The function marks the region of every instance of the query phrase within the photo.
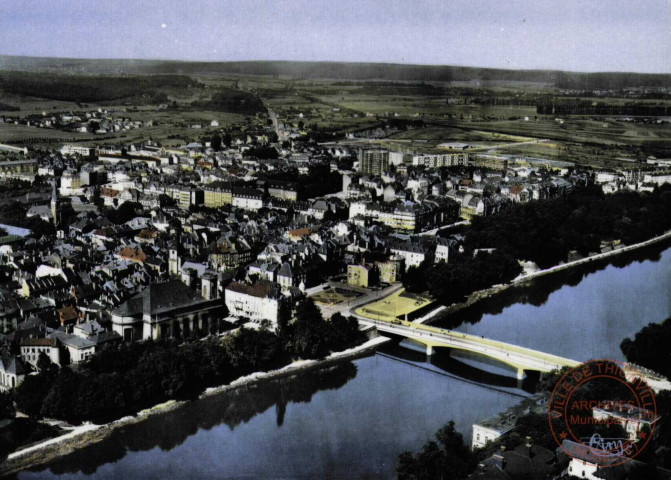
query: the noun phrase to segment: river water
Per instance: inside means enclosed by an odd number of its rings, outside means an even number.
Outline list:
[[[474,364],[473,359],[453,359],[441,351],[427,363],[425,354],[391,344],[376,354],[316,371],[312,371],[199,400],[173,412],[115,431],[111,438],[81,450],[40,471],[20,472],[19,479],[48,478],[138,478],[319,479],[324,478],[393,479],[397,456],[404,450],[416,450],[441,426],[452,419],[469,443],[472,423],[515,404],[533,388],[533,378],[520,384],[502,368]],[[456,320],[469,322],[458,329],[580,360],[601,357],[620,359],[619,342],[650,322],[659,322],[671,315],[671,248],[657,247],[616,259],[617,265],[594,265],[543,279],[528,287],[508,291],[460,313]]]

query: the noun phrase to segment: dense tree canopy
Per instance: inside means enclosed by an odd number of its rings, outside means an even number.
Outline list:
[[[620,348],[628,361],[641,366],[646,367],[671,379],[671,317],[660,324],[652,323],[646,326],[637,333],[633,339],[627,338],[622,341]]]
[[[192,106],[212,110],[235,113],[246,114],[253,114],[267,111],[261,99],[252,93],[241,90],[223,88],[206,101],[197,101],[192,103]]]
[[[464,297],[478,290],[509,281],[519,275],[521,268],[518,262],[510,255],[496,251],[490,254],[481,251],[476,256],[456,253],[451,257],[450,263],[440,262],[436,264],[424,263],[417,267],[409,268],[404,278],[404,285],[408,291],[419,293],[427,289],[432,296],[441,303],[446,304],[463,301]]]
[[[664,185],[651,193],[623,192],[607,195],[597,188],[584,188],[562,197],[515,205],[494,216],[474,218],[466,236],[466,245],[468,249],[483,248],[496,248],[521,260],[532,260],[544,269],[567,260],[568,252],[575,250],[584,256],[590,253],[599,251],[601,241],[620,240],[626,244],[636,243],[660,234],[671,227],[671,185]]]
[[[450,480],[457,480],[466,478],[476,465],[475,457],[468,447],[464,444],[463,437],[455,428],[452,421],[436,432],[435,440],[430,440],[425,443],[420,452],[415,455],[409,452],[402,453],[399,457],[397,468],[397,480],[435,480],[439,479]]]
[[[187,88],[197,83],[187,76],[175,75],[113,76],[60,75],[25,72],[3,72],[0,76],[0,89],[16,94],[59,100],[77,102],[93,102],[119,99],[127,97],[147,96],[150,103],[161,103],[167,101],[167,96],[156,91],[159,89],[169,87]]]
[[[65,367],[59,371],[52,365],[44,365],[39,374],[28,376],[15,392],[15,399],[19,410],[33,417],[42,416],[61,419],[74,423],[83,421],[106,422],[171,399],[186,399],[195,397],[208,387],[227,383],[243,375],[280,368],[295,358],[322,358],[330,352],[347,348],[354,345],[362,339],[356,320],[336,315],[330,320],[324,320],[315,304],[309,298],[298,305],[293,324],[285,319],[279,335],[265,328],[253,329],[243,328],[221,340],[213,339],[178,344],[174,341],[147,341],[99,351],[75,371]],[[291,316],[291,311],[285,313],[286,318]]]

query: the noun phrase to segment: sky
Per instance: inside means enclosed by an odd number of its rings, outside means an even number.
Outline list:
[[[556,69],[576,71],[625,71],[671,73],[671,0],[330,0],[89,0],[0,0],[0,54],[36,56],[88,58],[135,58],[216,61],[251,60],[290,60],[378,62],[475,66],[520,69]]]

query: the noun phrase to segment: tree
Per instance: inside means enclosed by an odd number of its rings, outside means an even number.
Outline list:
[[[211,137],[210,143],[211,141],[211,148],[215,151],[220,151],[222,146],[222,139],[220,135],[216,134]]]
[[[417,293],[421,293],[427,290],[427,281],[426,276],[430,266],[429,262],[425,260],[418,266],[409,266],[403,276],[403,284],[407,291]]]
[[[232,143],[232,137],[230,133],[228,132],[226,132],[223,137],[222,139],[222,143],[227,147],[230,147]]]
[[[13,417],[15,412],[14,411],[13,398],[11,392],[0,392],[0,419],[5,419]]]
[[[667,377],[671,376],[671,366],[669,349],[668,347],[671,343],[671,318],[667,318],[663,323],[659,324],[652,323],[642,328],[635,336],[633,340],[629,338],[625,338],[620,345],[621,350],[629,362],[631,362],[653,370]]]
[[[43,401],[50,389],[53,381],[53,377],[44,373],[27,376],[21,384],[16,389],[15,396],[15,400],[18,410],[27,415],[37,417],[40,413]]]
[[[324,320],[318,308],[310,297],[298,303],[296,310],[296,319],[291,328],[291,338],[290,343],[292,353],[302,358],[323,358],[328,352],[328,346],[324,334],[326,329]]]
[[[36,364],[37,370],[42,373],[52,376],[56,374],[58,370],[58,368],[50,359],[45,352],[40,352]]]
[[[398,480],[432,480],[436,479],[455,480],[463,479],[472,472],[476,465],[476,459],[474,455],[464,443],[462,435],[453,427],[455,422],[451,421],[436,432],[435,439],[427,441],[415,457],[409,452],[405,452],[400,455],[396,471]]]

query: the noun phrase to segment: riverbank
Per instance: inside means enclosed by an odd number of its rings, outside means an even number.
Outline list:
[[[88,445],[102,441],[109,437],[113,431],[119,428],[137,423],[151,417],[173,411],[187,405],[190,401],[179,401],[171,400],[139,412],[135,415],[122,418],[106,424],[101,425],[85,424],[74,428],[68,433],[12,453],[7,458],[0,466],[0,476],[6,476],[26,469],[45,465]],[[377,348],[390,339],[383,337],[377,337],[350,349],[333,353],[321,360],[302,360],[294,362],[279,369],[266,372],[258,372],[239,378],[229,384],[209,388],[199,396],[199,399],[214,396],[226,391],[250,385],[259,382],[294,375],[308,370],[322,368],[341,361],[354,359],[364,356]]]
[[[671,241],[671,230],[661,235],[639,243],[626,246],[607,252],[597,254],[573,261],[565,263],[524,275],[520,275],[508,283],[494,286],[487,289],[477,291],[473,293],[463,302],[454,304],[447,306],[440,306],[433,310],[423,317],[416,319],[414,322],[428,324],[442,320],[459,311],[473,306],[482,300],[486,299],[514,287],[522,286],[538,278],[581,266],[586,265],[650,246],[666,241]]]

